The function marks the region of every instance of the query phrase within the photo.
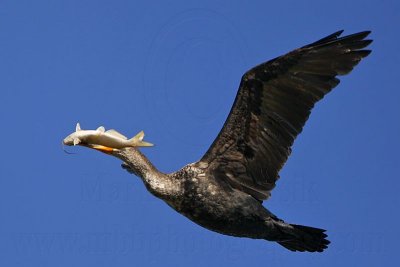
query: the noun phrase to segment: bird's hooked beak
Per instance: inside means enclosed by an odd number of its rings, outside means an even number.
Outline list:
[[[92,144],[79,144],[86,147],[91,148],[104,153],[110,155],[115,151],[119,150],[117,149],[105,146]]]

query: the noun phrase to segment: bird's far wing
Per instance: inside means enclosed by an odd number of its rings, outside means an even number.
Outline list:
[[[291,147],[295,139],[302,129],[314,105],[336,86],[340,82],[335,76],[347,74],[365,57],[372,51],[363,49],[373,41],[364,39],[371,33],[366,31],[339,38],[342,30],[318,41],[293,51],[287,54],[257,66],[245,73],[242,78],[236,98],[230,113],[221,131],[209,149],[200,161],[206,163],[208,174],[226,181],[233,187],[248,193],[260,200],[264,200],[268,198],[278,178],[278,174],[291,152]]]

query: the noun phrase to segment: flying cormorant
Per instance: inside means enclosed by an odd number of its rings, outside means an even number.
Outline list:
[[[168,205],[194,222],[210,230],[227,235],[274,241],[292,251],[322,252],[330,243],[326,238],[325,230],[306,226],[286,223],[264,207],[261,203],[268,198],[279,176],[278,174],[291,152],[291,146],[307,120],[314,105],[339,84],[338,76],[348,74],[362,59],[370,54],[371,50],[363,50],[373,41],[364,39],[371,33],[367,31],[341,37],[341,30],[322,39],[252,68],[242,76],[238,92],[230,113],[221,131],[206,153],[199,161],[186,165],[175,173],[165,174],[157,170],[145,156],[135,147],[109,148],[81,140],[79,145],[85,145],[120,158],[123,162],[122,167],[141,178],[149,191],[157,197],[165,201]]]

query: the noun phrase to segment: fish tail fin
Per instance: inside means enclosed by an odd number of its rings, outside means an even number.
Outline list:
[[[151,143],[143,141],[144,135],[145,135],[143,131],[140,131],[139,133],[132,138],[128,140],[129,142],[132,146],[141,147],[148,147],[155,146]]]

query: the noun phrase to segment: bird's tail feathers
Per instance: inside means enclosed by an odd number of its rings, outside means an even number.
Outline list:
[[[292,251],[298,251],[302,252],[306,251],[311,252],[321,252],[328,247],[330,241],[326,239],[327,235],[325,233],[326,230],[322,229],[305,226],[302,225],[288,224],[281,222],[280,221],[277,225],[281,232],[287,237],[282,240],[279,240],[278,243],[284,247]]]

